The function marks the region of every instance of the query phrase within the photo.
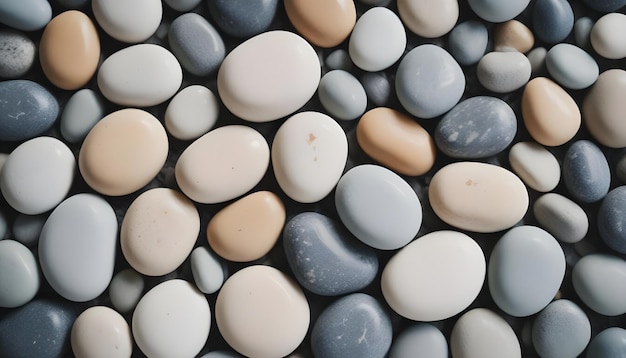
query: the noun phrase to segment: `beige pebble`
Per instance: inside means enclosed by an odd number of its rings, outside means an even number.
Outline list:
[[[493,29],[494,37],[494,45],[495,51],[518,51],[522,53],[526,53],[532,49],[534,45],[534,36],[531,30],[524,24],[516,20],[511,20],[495,25]]]
[[[90,187],[102,194],[113,196],[127,195],[145,186],[156,176],[163,166],[167,157],[169,145],[166,132],[161,122],[148,112],[138,109],[122,109],[108,115],[97,123],[88,134],[84,141],[79,154],[79,164],[80,172],[87,183]]]
[[[546,146],[558,146],[564,144],[574,137],[580,128],[581,122],[581,113],[576,103],[570,95],[562,88],[550,79],[543,77],[537,77],[529,82],[525,88],[522,97],[522,114],[525,126],[532,137],[539,143]]]
[[[291,23],[302,36],[315,45],[326,48],[337,46],[345,40],[350,34],[356,22],[356,8],[353,0],[320,0],[312,1],[286,0],[284,4],[287,15]]]
[[[521,180],[513,173],[501,167],[490,164],[474,162],[457,162],[448,165],[439,170],[433,177],[429,187],[429,198],[432,208],[438,217],[447,223],[460,229],[483,233],[496,232],[510,228],[521,220],[528,209],[529,201],[527,189]]]
[[[458,0],[397,0],[398,12],[403,23],[408,28],[414,33],[422,37],[429,38],[435,38],[440,37],[450,32],[455,25],[459,17],[459,7]]]
[[[389,108],[379,107],[366,112],[361,118],[357,126],[356,133],[357,141],[364,152],[378,162],[400,174],[415,176],[422,175],[431,169],[435,161],[436,149],[433,139],[423,127],[407,115]]]
[[[591,88],[583,101],[582,109],[584,122],[590,133],[597,141],[603,145],[614,148],[626,147],[626,121],[624,121],[624,115],[626,112],[626,71],[619,69],[612,69],[604,72],[599,76],[597,81]]]
[[[122,358],[131,357],[133,348],[131,332],[128,324],[124,318],[116,311],[106,306],[94,306],[87,309],[80,314],[75,321],[72,327],[71,334],[71,344],[72,350],[76,358]]]

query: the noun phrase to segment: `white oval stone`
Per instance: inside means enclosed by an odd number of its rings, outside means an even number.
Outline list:
[[[453,231],[436,231],[423,236],[415,240],[396,253],[387,264],[382,273],[381,284],[383,296],[391,308],[403,317],[418,321],[437,321],[451,317],[459,313],[469,306],[479,294],[485,278],[486,268],[485,257],[479,245],[470,237],[462,233]]]
[[[188,282],[180,279],[173,279],[159,284],[146,293],[137,304],[132,319],[132,331],[135,341],[143,353],[151,358],[188,357],[195,357],[203,347],[209,335],[211,320],[211,313],[209,305],[204,295]]]
[[[421,37],[430,38],[435,38],[440,37],[450,32],[457,22],[459,15],[459,7],[458,0],[441,0],[437,1],[425,0],[398,0],[398,12],[403,23],[413,32]]]
[[[241,125],[227,125],[213,130],[199,138],[186,148],[177,161],[175,169],[176,180],[183,193],[196,202],[207,204],[228,201],[244,194],[257,185],[264,175],[269,165],[270,154],[269,147],[264,137],[257,131],[249,127]]]
[[[407,43],[406,34],[403,24],[396,14],[390,10],[384,7],[374,7],[367,11],[357,20],[349,40],[349,53],[350,57],[356,66],[366,71],[374,72],[383,70],[394,64],[403,54]]]
[[[125,319],[117,311],[105,306],[93,306],[82,312],[77,318],[72,326],[71,335],[71,344],[72,350],[76,358],[97,358],[95,357],[126,358],[131,357],[133,348],[133,342],[130,329]]]
[[[200,246],[193,250],[191,254],[191,267],[194,280],[199,290],[206,294],[211,294],[216,292],[221,288],[226,276],[225,267],[220,260],[218,256],[211,252],[205,246]]]
[[[343,172],[347,160],[348,148],[347,139],[343,130],[335,120],[325,114],[317,112],[301,112],[291,117],[281,125],[274,138],[271,151],[272,163],[276,179],[282,190],[292,199],[304,203],[311,203],[319,201],[328,195],[336,185]]]
[[[160,0],[134,0],[130,2],[126,0],[92,0],[92,7],[95,18],[98,23],[106,33],[117,40],[128,43],[138,43],[147,40],[157,29],[161,23],[163,8]]]
[[[63,142],[51,137],[37,137],[21,144],[9,155],[0,172],[0,189],[8,204],[16,210],[24,214],[31,215],[41,214],[54,208],[67,196],[72,184],[76,167],[76,163],[73,153]]]
[[[626,15],[621,13],[613,12],[605,15],[598,19],[593,26],[590,35],[590,41],[593,48],[599,55],[609,59],[620,59],[626,57],[626,39],[623,35],[626,31]]]
[[[125,48],[114,53],[105,60],[100,67],[97,78],[98,86],[103,95],[110,101],[123,106],[147,107],[163,103],[174,95],[182,83],[183,72],[179,62],[172,53],[163,47],[152,44],[139,44]]]
[[[553,190],[558,185],[561,175],[561,171],[559,163],[555,156],[544,147],[537,143],[533,142],[518,142],[510,149],[509,156],[509,161],[512,169],[526,185],[535,190],[541,192],[548,192]]]
[[[219,112],[219,103],[217,98],[212,91],[205,87],[200,85],[192,85],[185,88],[175,95],[168,105],[165,114],[165,126],[168,132],[177,139],[184,140],[191,140],[196,139],[209,131],[215,124],[218,118]]]
[[[509,324],[500,316],[491,310],[484,308],[476,308],[467,312],[460,317],[455,324],[452,331],[450,345],[453,358],[471,358],[475,357],[488,358],[517,358],[521,357],[521,349],[520,344],[515,333]]]
[[[263,33],[243,42],[229,53],[223,61],[218,73],[217,84],[220,97],[225,106],[236,116],[252,122],[267,122],[289,115],[303,106],[314,94],[320,81],[321,67],[317,54],[308,42],[298,35],[287,31],[278,30]]]
[[[42,230],[39,242],[39,260],[43,274],[52,288],[63,297],[72,301],[83,302],[96,298],[106,289],[110,282],[113,274],[117,241],[117,231],[118,225],[115,213],[110,205],[101,197],[91,194],[77,194],[65,200],[51,213]]]

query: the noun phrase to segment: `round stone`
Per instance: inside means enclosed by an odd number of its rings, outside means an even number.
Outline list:
[[[533,142],[519,142],[511,147],[508,158],[512,169],[524,182],[528,186],[532,189],[541,192],[548,192],[553,190],[558,185],[561,175],[561,170],[559,162],[553,154],[544,147],[537,143]]]
[[[532,25],[535,36],[547,43],[554,44],[563,41],[572,31],[574,24],[574,13],[570,3],[566,0],[538,0],[534,2],[532,13]]]
[[[626,313],[626,304],[622,298],[626,293],[626,261],[619,257],[606,254],[590,254],[583,257],[576,263],[572,272],[572,282],[576,293],[587,306],[593,310],[605,316],[617,316]]]
[[[521,53],[526,53],[532,49],[534,45],[534,36],[531,30],[521,22],[516,20],[510,20],[494,26],[494,50],[500,52],[517,51]]]
[[[105,116],[105,110],[103,101],[100,95],[96,92],[90,89],[85,88],[76,92],[69,98],[64,107],[60,120],[60,131],[64,139],[71,143],[77,143],[82,141],[96,124],[100,120]]]
[[[143,295],[144,285],[143,277],[138,273],[132,269],[124,269],[116,274],[111,281],[109,288],[109,297],[113,306],[118,311],[124,314],[132,311],[135,307],[137,303]]]
[[[5,1],[0,4],[0,23],[4,24],[16,29],[24,31],[34,31],[39,30],[48,24],[52,15],[52,9],[50,3],[45,0],[25,0],[21,1]]]
[[[398,13],[403,22],[411,31],[419,36],[427,38],[435,38],[440,37],[448,33],[455,25],[459,17],[459,5],[458,0],[447,0],[435,2],[421,1],[398,0]]]
[[[195,248],[191,254],[191,264],[192,274],[197,287],[202,292],[206,294],[212,294],[218,291],[221,287],[227,275],[225,264],[213,253],[209,251],[206,247],[202,246]]]
[[[620,59],[626,57],[626,40],[617,34],[625,32],[626,30],[626,15],[617,12],[607,14],[598,19],[593,26],[590,35],[590,41],[593,48],[599,55],[608,59]]]
[[[598,333],[591,341],[587,347],[586,358],[607,358],[618,357],[626,354],[626,330],[620,327],[610,327]]]
[[[414,323],[399,334],[393,341],[389,353],[389,358],[401,358],[406,357],[427,358],[448,358],[448,344],[445,336],[440,330],[431,324],[427,323]]]
[[[543,358],[572,357],[576,357],[583,352],[590,340],[591,336],[591,325],[588,317],[576,304],[569,300],[565,299],[559,299],[551,303],[538,314],[535,319],[532,326],[532,342],[536,352]]]
[[[92,0],[91,4],[94,16],[101,28],[109,35],[117,40],[128,43],[139,43],[148,39],[157,29],[161,22],[163,11],[161,0],[139,0],[129,4],[124,0]]]
[[[622,229],[626,223],[626,186],[620,186],[611,190],[605,197],[602,202],[598,211],[597,223],[600,236],[605,243],[612,249],[621,253],[626,253],[626,234]]]
[[[196,139],[208,132],[216,124],[219,114],[219,103],[218,99],[210,89],[200,85],[191,85],[183,89],[175,95],[166,108],[164,124],[168,132],[177,139],[184,140],[191,140]]]
[[[471,8],[478,16],[487,21],[491,22],[498,23],[510,20],[514,18],[525,10],[531,0],[468,0],[469,4]]]
[[[538,198],[533,205],[533,214],[541,226],[559,240],[568,243],[575,243],[580,241],[586,236],[589,226],[589,220],[584,210],[577,204],[563,195],[556,193],[547,193]]]
[[[293,0],[284,1],[285,11],[291,23],[302,36],[312,43],[318,46],[328,48],[337,46],[343,42],[349,36],[355,25],[357,17],[356,8],[353,0],[326,0],[310,2]]]
[[[452,355],[456,358],[487,357],[500,357],[521,358],[521,348],[517,336],[505,319],[489,309],[483,308],[475,308],[463,314],[456,322],[452,330],[450,342],[450,348]]]
[[[11,308],[18,307],[25,304],[34,298],[39,289],[40,283],[39,270],[37,262],[33,254],[27,247],[16,241],[12,240],[0,240],[0,307],[7,308]]]
[[[271,24],[275,16],[279,4],[278,0],[216,0],[208,2],[208,9],[216,25],[223,31],[229,35],[240,38],[247,38],[259,34],[268,28]]]
[[[114,310],[105,306],[92,306],[80,314],[76,319],[72,327],[71,334],[71,342],[72,350],[76,358],[99,357],[126,358],[131,356],[133,348],[133,340],[131,334],[130,328],[124,318]]]
[[[491,52],[483,56],[480,60],[476,69],[478,80],[483,87],[493,92],[500,93],[505,93],[512,92],[522,87],[529,81],[531,74],[531,67],[530,62],[526,56],[522,53],[516,51],[514,52]]]
[[[448,48],[451,54],[460,65],[468,66],[476,64],[483,56],[487,49],[489,34],[487,28],[482,22],[474,20],[469,20],[459,24],[454,27],[448,36]]]
[[[619,148],[626,147],[626,125],[622,119],[621,113],[626,110],[626,103],[623,99],[626,94],[626,71],[619,69],[611,69],[601,73],[596,82],[587,93],[582,104],[583,119],[587,128],[595,140],[600,144],[613,148]]]
[[[576,46],[569,44],[562,43],[554,46],[547,52],[546,59],[546,66],[549,73],[553,79],[564,87],[571,89],[577,90],[586,88],[590,86],[597,80],[599,73],[599,68],[596,62],[587,52]]]
[[[318,89],[318,95],[321,103],[330,115],[342,120],[352,120],[358,118],[364,113],[367,106],[367,95],[361,83],[352,75],[349,72],[341,70],[334,70],[325,74],[321,79]]]
[[[36,53],[36,46],[30,38],[23,33],[18,31],[5,29],[0,31],[0,77],[8,79],[15,79],[23,76],[29,71],[35,61]]]

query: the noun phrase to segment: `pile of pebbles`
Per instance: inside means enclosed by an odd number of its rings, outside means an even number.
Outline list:
[[[313,1],[241,0],[25,0],[0,2],[0,290],[0,357],[391,357],[626,357],[626,231],[626,123],[626,29],[625,0],[317,0]]]

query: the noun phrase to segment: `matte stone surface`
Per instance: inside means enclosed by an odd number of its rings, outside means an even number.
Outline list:
[[[190,11],[200,4],[202,0],[164,0],[165,3],[170,7],[177,11],[183,12],[187,12]]]
[[[209,11],[218,27],[231,36],[243,38],[252,36],[260,33],[269,27],[275,15],[278,4],[278,0],[213,0],[208,2]]]
[[[541,226],[559,240],[568,243],[574,243],[580,241],[586,236],[589,226],[589,221],[586,212],[577,204],[563,195],[556,193],[547,193],[536,200],[533,206],[533,214]]]
[[[587,358],[605,358],[626,357],[626,330],[620,327],[610,327],[600,332],[592,339],[587,348],[586,355]]]
[[[340,70],[335,70],[327,73],[321,78],[318,90],[320,102],[330,115],[338,119],[345,120],[352,120],[362,115],[365,111],[367,104],[367,95],[362,85],[353,75],[346,71]]]
[[[378,260],[375,251],[357,240],[340,224],[321,214],[314,212],[305,212],[297,215],[288,221],[283,232],[283,244],[288,262],[298,282],[307,289],[317,294],[324,295],[340,295],[356,291],[364,288],[372,282],[378,272]]]
[[[563,40],[569,35],[573,28],[574,24],[574,15],[572,7],[567,0],[536,0],[532,12],[532,28],[535,36],[545,42],[552,44],[557,43]]]
[[[180,62],[183,68],[192,74],[198,76],[205,76],[218,69],[225,56],[225,45],[220,35],[210,23],[205,18],[198,14],[194,13],[186,13],[175,19],[170,26],[168,33],[168,38],[172,51]]]
[[[574,36],[576,45],[583,49],[590,49],[590,36],[591,32],[594,22],[591,18],[587,17],[581,17],[576,20],[574,24]]]
[[[521,88],[529,81],[532,71],[531,63],[525,55],[515,50],[510,52],[491,52],[482,57],[478,64],[476,71],[479,82],[482,86],[491,91],[498,93],[506,93],[514,91]]]
[[[531,0],[469,0],[469,5],[475,13],[483,19],[492,22],[502,22],[510,20],[517,16],[526,8],[530,1]]]
[[[40,284],[39,271],[36,259],[31,251],[24,245],[14,240],[0,240],[0,307],[6,307],[11,308],[18,307],[28,302],[33,299],[39,289]]]
[[[65,104],[60,120],[60,128],[61,134],[68,142],[75,143],[82,141],[99,120],[105,116],[104,104],[101,96],[95,91],[86,88],[78,91],[73,94]]]
[[[348,52],[344,49],[339,48],[335,50],[326,56],[324,62],[327,67],[331,70],[342,70],[349,71],[353,68],[353,64]]]
[[[562,43],[554,46],[547,52],[546,59],[546,67],[551,77],[557,82],[564,87],[577,90],[589,87],[597,80],[599,73],[599,68],[597,62],[587,52],[576,46],[569,44]]]
[[[609,191],[611,176],[610,169],[606,158],[600,148],[592,142],[587,140],[580,140],[575,142],[568,148],[564,158],[562,173],[565,185],[572,198],[581,202],[588,203],[595,202],[602,199]]]
[[[31,215],[19,214],[13,222],[12,231],[14,239],[29,247],[35,247],[38,243],[40,234],[48,216],[47,214],[35,215]]]
[[[575,265],[572,274],[572,281],[575,291],[586,306],[599,313],[606,316],[617,316],[626,313],[626,302],[623,297],[626,296],[626,261],[619,257],[606,254],[589,254],[582,257]]]
[[[392,341],[392,330],[391,321],[388,314],[380,303],[370,296],[362,293],[355,293],[341,298],[331,304],[321,313],[312,329],[311,344],[313,352],[316,357],[335,358],[383,358],[388,351]]]
[[[35,60],[37,50],[35,44],[23,33],[11,30],[0,30],[0,77],[12,79],[17,78],[28,72]]]
[[[489,38],[489,34],[486,26],[481,22],[474,20],[469,20],[455,26],[448,36],[448,48],[453,57],[457,60],[459,64],[467,66],[476,64],[486,52]]]
[[[50,21],[52,14],[51,6],[48,0],[19,0],[8,1],[0,1],[0,23],[2,23],[16,29],[26,31],[33,31],[41,29]]]
[[[366,72],[361,76],[360,80],[369,101],[378,106],[384,106],[389,101],[392,90],[389,80],[384,72]]]
[[[586,314],[574,303],[566,299],[559,299],[551,303],[536,316],[532,328],[532,339],[533,345],[537,353],[543,358],[577,357],[585,348],[589,342],[591,337],[591,324]]]
[[[58,115],[59,110],[59,106],[57,101],[49,91],[37,83],[29,80],[11,80],[9,81],[0,82],[0,96],[3,100],[0,103],[0,140],[13,141],[19,141],[31,138],[41,134],[50,128],[54,123]]]
[[[394,339],[389,354],[389,358],[405,358],[409,357],[416,358],[448,358],[448,344],[446,338],[440,330],[431,324],[425,323],[415,323],[404,330]]]
[[[618,252],[626,254],[626,233],[623,229],[626,225],[626,186],[621,186],[611,190],[603,200],[598,212],[597,223],[599,232],[602,239],[610,248]]]

